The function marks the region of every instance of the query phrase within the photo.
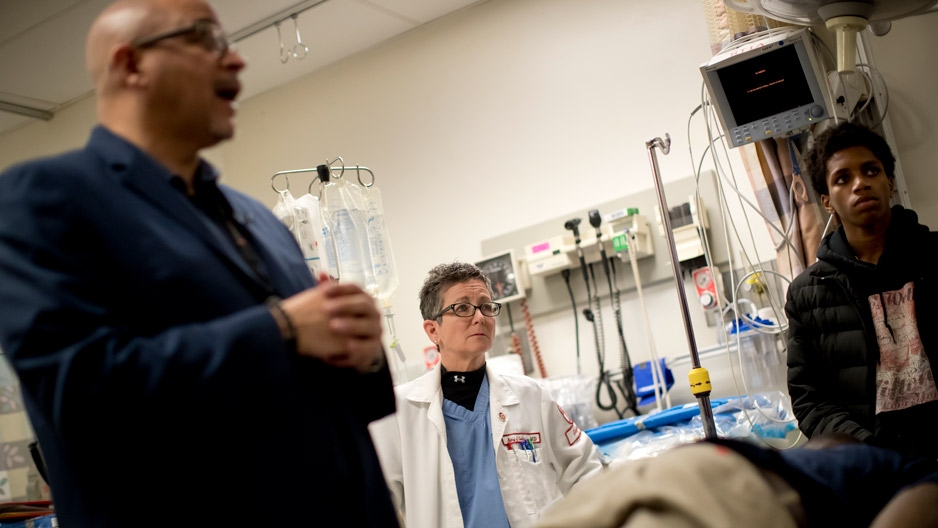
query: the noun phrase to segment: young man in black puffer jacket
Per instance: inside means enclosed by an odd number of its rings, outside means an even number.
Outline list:
[[[801,429],[810,437],[831,432],[843,432],[868,443],[935,459],[938,455],[938,388],[935,381],[938,368],[935,269],[938,258],[938,233],[919,223],[914,211],[888,205],[894,190],[895,159],[883,137],[863,127],[845,122],[819,135],[807,159],[811,180],[826,210],[838,217],[842,225],[823,239],[817,253],[818,261],[796,278],[789,288],[786,311],[790,324],[788,339],[789,392]]]

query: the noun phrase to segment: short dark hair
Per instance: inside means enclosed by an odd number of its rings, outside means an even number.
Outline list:
[[[437,319],[442,308],[443,298],[443,292],[452,285],[476,280],[483,281],[491,296],[492,290],[491,282],[481,269],[474,265],[469,263],[454,262],[438,265],[431,269],[419,293],[420,310],[424,320],[432,320]]]
[[[883,137],[872,130],[864,126],[844,121],[816,136],[814,145],[806,157],[807,169],[815,192],[820,195],[829,195],[827,180],[827,163],[833,155],[840,151],[857,146],[867,148],[882,164],[889,179],[893,180],[895,176],[895,158],[889,146]]]

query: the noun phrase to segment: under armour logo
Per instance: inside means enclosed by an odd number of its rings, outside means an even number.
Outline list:
[[[465,382],[465,376],[462,376],[454,375],[454,382],[466,383]]]

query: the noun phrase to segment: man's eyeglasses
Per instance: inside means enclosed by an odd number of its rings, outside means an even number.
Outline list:
[[[488,302],[477,306],[469,303],[458,303],[452,304],[443,309],[436,318],[438,319],[443,316],[446,312],[451,311],[458,317],[472,317],[478,309],[483,316],[494,317],[500,313],[501,304],[497,302]]]
[[[186,37],[189,41],[202,47],[208,51],[213,52],[219,57],[223,56],[229,48],[229,44],[221,28],[209,21],[200,20],[190,26],[162,33],[149,37],[142,38],[132,42],[132,46],[140,49],[151,47],[164,40],[177,37]]]

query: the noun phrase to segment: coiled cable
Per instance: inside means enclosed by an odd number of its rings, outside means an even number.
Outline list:
[[[534,329],[532,317],[524,297],[520,301],[529,342],[538,367],[539,372],[542,378],[546,379],[548,376],[539,347]]]

